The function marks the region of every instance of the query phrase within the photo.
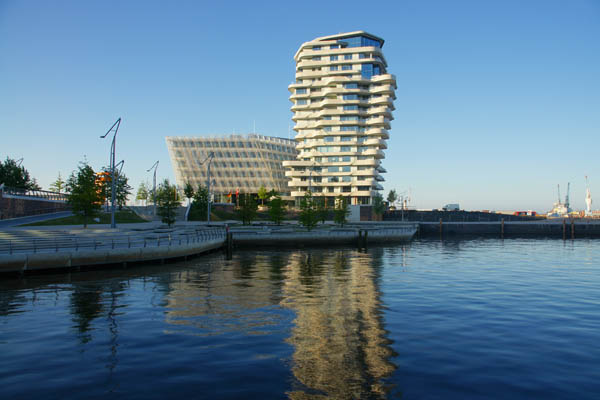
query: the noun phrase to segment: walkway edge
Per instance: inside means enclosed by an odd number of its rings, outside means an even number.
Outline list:
[[[117,264],[121,263],[160,260],[196,255],[223,247],[225,239],[212,239],[200,243],[184,244],[174,244],[170,246],[138,248],[108,249],[51,252],[28,254],[0,255],[0,273],[9,272],[19,272],[67,268],[96,265]]]

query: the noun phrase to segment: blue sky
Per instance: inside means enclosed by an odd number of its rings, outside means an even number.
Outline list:
[[[362,29],[384,38],[389,71],[397,76],[396,108],[384,164],[387,170],[384,195],[393,188],[400,192],[411,189],[414,207],[435,208],[456,201],[465,209],[532,209],[546,212],[556,199],[556,185],[560,182],[563,195],[569,181],[573,207],[584,208],[585,175],[589,176],[596,209],[600,203],[600,163],[598,155],[600,130],[600,0],[465,1],[313,2],[291,3],[285,2],[117,1],[0,1],[0,157],[24,158],[23,164],[45,189],[60,171],[66,177],[85,156],[96,169],[108,163],[109,141],[99,139],[119,116],[123,119],[117,142],[117,159],[125,159],[125,171],[135,189],[142,180],[152,180],[146,169],[160,159],[159,177],[174,179],[164,136],[242,133],[252,132],[255,120],[257,133],[286,137],[292,121],[287,86],[294,78],[295,66],[293,56],[301,43],[320,36]]]

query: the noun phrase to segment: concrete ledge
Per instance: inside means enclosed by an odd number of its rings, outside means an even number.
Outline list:
[[[416,233],[418,224],[414,223],[408,223],[401,226],[388,226],[380,228],[371,226],[362,228],[340,228],[328,230],[299,231],[267,229],[250,231],[232,230],[233,241],[237,245],[249,246],[314,245],[349,244],[356,243],[358,240],[366,234],[367,243],[394,242],[411,240]]]
[[[161,260],[199,254],[205,252],[222,247],[225,243],[225,239],[214,239],[198,243],[165,245],[159,247],[103,249],[94,250],[47,252],[43,253],[0,255],[0,272],[21,272],[35,270],[41,270],[67,268],[82,266],[100,265],[157,260]]]

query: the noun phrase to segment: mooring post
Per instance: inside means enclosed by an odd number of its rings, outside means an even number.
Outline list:
[[[361,248],[362,238],[362,231],[360,228],[358,231],[357,243],[357,247],[360,251]]]
[[[227,260],[231,260],[232,258],[233,246],[233,242],[232,233],[227,230],[226,235],[226,258]]]
[[[504,236],[504,223],[505,221],[503,217],[501,220],[501,237],[503,240]]]
[[[566,219],[565,221],[564,217],[562,222],[563,222],[562,226],[563,230],[563,240],[566,240]]]
[[[575,237],[575,230],[574,219],[571,219],[571,239],[574,239]]]

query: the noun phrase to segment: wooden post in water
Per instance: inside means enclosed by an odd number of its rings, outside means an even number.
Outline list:
[[[563,240],[566,240],[566,221],[563,217]]]
[[[575,230],[574,219],[571,219],[571,239],[574,239],[575,237]]]
[[[504,223],[505,221],[503,217],[501,220],[501,238],[504,239]]]
[[[362,231],[360,228],[358,231],[357,243],[357,247],[359,251],[361,249],[362,239]]]
[[[227,260],[231,260],[232,259],[233,245],[232,233],[228,231],[226,233],[226,258]]]

